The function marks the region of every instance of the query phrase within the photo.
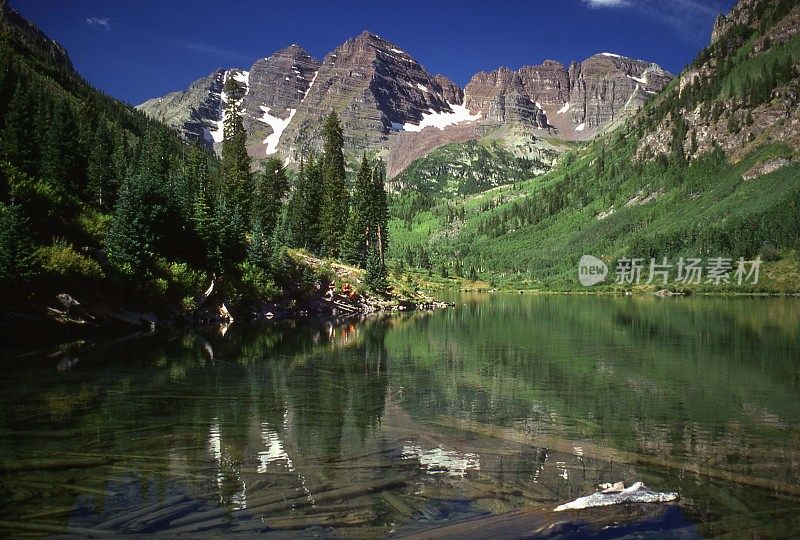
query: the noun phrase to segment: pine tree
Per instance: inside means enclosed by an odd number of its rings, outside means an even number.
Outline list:
[[[171,165],[173,161],[167,133],[162,130],[151,127],[144,134],[139,143],[138,150],[138,157],[135,170],[137,175],[145,176],[160,184],[165,184],[169,181]]]
[[[241,111],[237,98],[242,89],[235,80],[231,78],[225,82],[224,90],[229,100],[226,107],[223,129],[224,135],[221,157],[221,169],[224,186],[242,206],[249,198],[251,186],[250,159],[246,147],[246,134],[243,124]]]
[[[320,210],[322,194],[322,177],[321,162],[312,154],[302,162],[296,182],[289,199],[287,211],[287,241],[290,246],[306,249],[313,253],[318,253],[320,249]]]
[[[285,237],[285,241],[288,246],[299,247],[305,247],[304,228],[302,212],[302,196],[306,182],[305,159],[301,158],[299,168],[286,205]]]
[[[142,175],[126,179],[120,192],[114,214],[105,243],[106,252],[109,262],[123,274],[131,276],[137,275],[141,278],[149,267],[155,252],[155,244],[158,239],[157,232],[158,226],[166,220],[166,204],[158,181],[150,177]]]
[[[77,126],[71,112],[65,103],[61,102],[56,105],[45,143],[41,153],[40,173],[42,178],[52,186],[70,196],[79,197],[86,192],[85,172],[85,159],[81,153],[75,137]]]
[[[5,159],[27,174],[34,175],[38,169],[38,154],[36,128],[32,121],[35,109],[28,92],[22,84],[18,82],[16,86],[5,116],[3,128],[0,132],[0,158]]]
[[[213,209],[212,228],[214,235],[211,246],[211,256],[212,270],[222,274],[225,270],[235,267],[237,263],[243,260],[246,254],[245,233],[247,226],[246,214],[240,203],[231,197],[225,195],[217,197]]]
[[[380,159],[373,168],[370,194],[368,203],[369,209],[369,218],[371,233],[371,241],[374,241],[382,264],[385,266],[386,254],[388,250],[388,223],[389,215],[387,195],[385,189],[385,165]]]
[[[256,220],[251,226],[250,242],[247,249],[247,262],[257,269],[266,270],[271,264],[269,236],[265,234],[265,229],[260,220]]]
[[[282,202],[289,188],[289,184],[285,169],[280,160],[271,156],[262,163],[261,171],[255,175],[251,205],[251,221],[260,225],[262,232],[266,237],[270,237],[274,231],[280,215]]]
[[[324,152],[322,160],[323,186],[323,193],[320,214],[320,227],[322,254],[331,257],[337,257],[340,253],[340,249],[348,218],[348,194],[345,182],[345,161],[343,151],[343,135],[338,116],[334,110],[326,118],[323,130],[324,140]]]
[[[5,283],[13,283],[23,281],[29,271],[31,246],[28,236],[29,224],[18,206],[0,203],[0,279]]]
[[[342,245],[342,257],[346,262],[363,268],[366,264],[368,240],[371,228],[371,220],[370,211],[372,191],[372,171],[365,154],[355,180],[354,192],[351,198],[351,205],[348,223]]]
[[[128,177],[130,170],[132,153],[130,150],[126,133],[120,126],[114,125],[113,129],[111,162],[114,172],[114,177],[119,186],[114,193],[109,193],[110,197],[106,197],[111,208],[116,202],[117,193],[125,178]]]
[[[118,188],[118,182],[116,176],[116,172],[112,158],[113,146],[109,129],[105,122],[101,122],[96,131],[89,156],[86,173],[91,199],[99,208],[106,210],[112,207],[112,195]]]
[[[368,254],[364,279],[365,286],[370,290],[377,292],[385,292],[388,287],[387,271],[385,265],[381,262],[379,253],[376,246],[371,246]]]
[[[681,115],[673,115],[673,122],[674,122],[672,135],[671,154],[673,162],[679,166],[684,166],[686,159],[684,148],[684,142],[687,132],[687,124]]]

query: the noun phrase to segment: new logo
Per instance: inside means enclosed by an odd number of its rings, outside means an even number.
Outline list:
[[[587,287],[595,285],[604,281],[608,274],[608,267],[603,261],[591,255],[583,255],[579,262],[578,275],[579,281],[583,286]]]

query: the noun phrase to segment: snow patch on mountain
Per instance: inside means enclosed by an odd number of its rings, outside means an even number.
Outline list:
[[[224,124],[226,116],[226,111],[229,100],[224,88],[220,93],[220,107],[218,115],[219,120],[213,122],[214,127],[210,129],[206,128],[203,132],[204,139],[216,143],[222,143],[224,136]],[[234,79],[242,85],[245,91],[242,97],[236,101],[237,105],[241,107],[244,97],[249,91],[249,71],[235,69],[225,71],[223,78],[223,89],[225,83],[230,78]]]
[[[232,76],[232,78],[243,85],[245,89],[245,94],[249,93],[249,71],[235,71]]]
[[[418,132],[427,127],[433,127],[441,130],[448,126],[465,122],[469,122],[477,120],[482,117],[482,113],[478,112],[477,114],[473,115],[466,106],[447,103],[451,109],[451,112],[435,112],[431,110],[429,113],[423,114],[422,120],[417,124],[409,122],[402,125],[400,131]],[[393,123],[393,130],[395,125]]]
[[[264,114],[259,120],[267,124],[271,127],[273,132],[262,141],[266,146],[266,155],[270,155],[275,153],[281,136],[284,131],[291,121],[297,109],[289,109],[289,114],[285,120],[270,114],[270,107],[260,106]]]
[[[565,105],[563,107],[558,110],[556,114],[562,114],[570,110],[570,103],[565,103]]]
[[[584,123],[580,123],[575,129],[576,132],[580,132],[584,130],[586,126],[586,124]]]
[[[308,94],[313,86],[316,79],[319,73],[319,71],[317,71],[310,82],[308,87],[305,92],[302,99],[301,98],[300,103],[303,103]]]

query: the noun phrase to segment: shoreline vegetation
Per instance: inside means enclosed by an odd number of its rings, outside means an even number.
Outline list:
[[[77,333],[101,333],[109,332],[219,326],[225,328],[234,322],[243,323],[309,319],[334,320],[380,313],[449,308],[452,303],[439,300],[419,289],[416,280],[391,272],[387,273],[387,287],[380,293],[365,288],[365,270],[333,260],[320,259],[301,250],[291,250],[287,255],[287,260],[311,271],[304,283],[285,288],[270,300],[248,300],[231,309],[214,289],[218,287],[213,278],[208,288],[194,298],[195,309],[189,311],[178,305],[169,303],[166,298],[144,310],[124,309],[117,305],[110,304],[95,296],[84,302],[83,297],[65,292],[56,294],[44,301],[6,310],[0,324],[19,337],[48,330],[57,335],[73,336]]]

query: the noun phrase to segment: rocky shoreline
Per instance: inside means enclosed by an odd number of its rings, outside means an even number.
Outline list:
[[[423,299],[385,299],[372,296],[360,296],[351,298],[344,294],[316,295],[302,300],[288,299],[277,302],[262,302],[248,309],[239,308],[231,312],[224,301],[210,302],[189,314],[174,307],[163,308],[157,313],[151,310],[142,311],[87,304],[67,293],[60,293],[42,309],[26,311],[8,309],[0,312],[0,327],[5,329],[4,336],[8,339],[46,332],[60,334],[102,333],[120,331],[152,331],[166,329],[197,328],[230,324],[234,322],[243,323],[294,320],[327,320],[382,313],[442,309],[455,305],[427,297]]]

